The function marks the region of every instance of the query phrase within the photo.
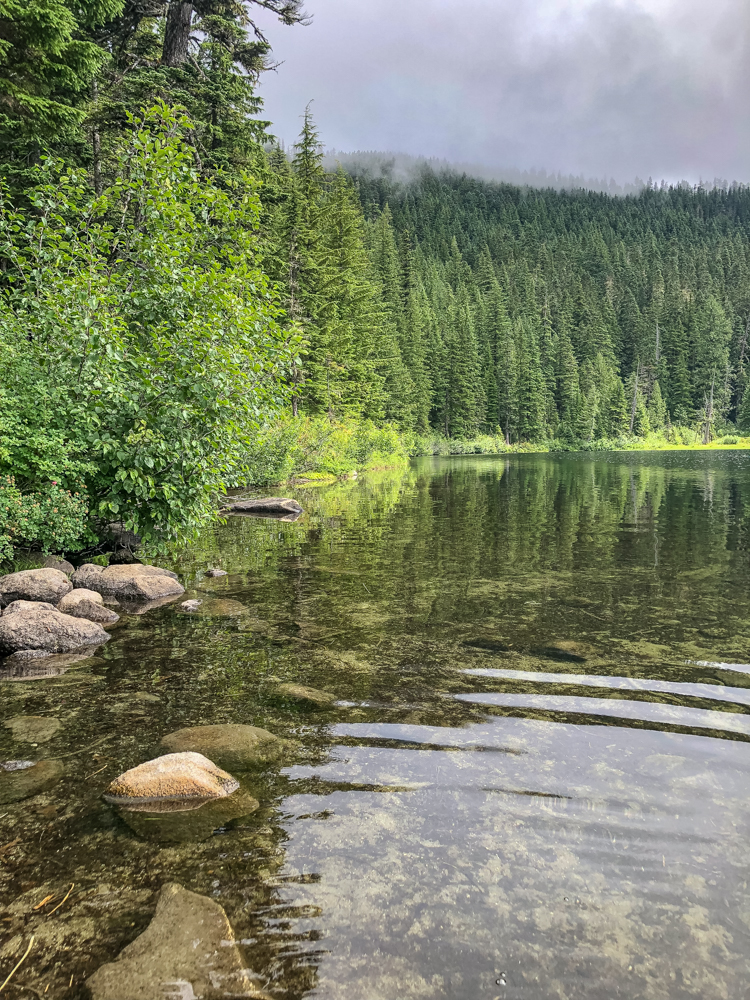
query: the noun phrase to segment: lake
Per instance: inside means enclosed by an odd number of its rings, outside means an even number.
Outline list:
[[[333,1000],[657,1000],[750,998],[750,455],[736,451],[421,459],[404,470],[290,492],[306,510],[296,523],[234,516],[167,561],[203,608],[190,616],[173,604],[121,619],[106,647],[53,676],[0,681],[0,727],[0,760],[56,760],[60,778],[40,794],[0,808],[0,980],[12,969],[20,945],[35,931],[37,946],[18,976],[17,995],[84,996],[84,978],[142,932],[153,915],[156,889],[173,880],[222,904],[256,983],[274,998]],[[260,808],[216,827],[167,836],[159,823],[135,833],[100,797],[118,773],[163,752],[159,740],[179,727],[224,722],[258,725],[288,740],[284,757],[242,777]],[[306,685],[335,696],[328,706],[297,701],[278,692],[283,682]],[[49,893],[59,899],[74,888],[54,922],[35,917],[34,905]],[[23,718],[59,719],[60,727],[23,732]],[[227,577],[205,577],[209,567],[224,567]]]

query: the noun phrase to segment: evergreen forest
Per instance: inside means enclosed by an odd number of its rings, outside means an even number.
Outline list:
[[[425,435],[460,440],[488,434],[508,447],[528,443],[570,448],[688,432],[703,442],[750,428],[750,188],[651,187],[624,197],[587,190],[531,189],[425,168],[405,182],[371,167],[324,170],[323,143],[310,108],[302,109],[299,141],[285,149],[264,117],[258,82],[273,64],[270,43],[255,14],[301,31],[308,17],[299,0],[171,0],[167,4],[137,0],[41,0],[31,5],[2,0],[0,17],[0,174],[0,557],[22,542],[61,552],[93,544],[113,520],[156,542],[186,536],[215,515],[218,499],[227,486],[271,480],[289,455],[290,441],[326,442],[332,427],[348,428],[342,469],[375,453],[417,451]]]

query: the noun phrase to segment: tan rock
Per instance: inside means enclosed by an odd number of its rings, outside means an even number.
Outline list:
[[[267,515],[297,515],[303,512],[301,505],[294,499],[273,497],[258,498],[230,503],[227,508],[233,512],[238,513]]]
[[[69,576],[75,571],[75,567],[68,561],[60,558],[57,556],[51,555],[46,558],[44,565],[44,568],[51,568],[56,569],[62,572],[67,576]]]
[[[85,982],[93,1000],[164,1000],[181,997],[185,1000],[219,1000],[226,997],[263,999],[266,995],[251,984],[234,939],[234,934],[223,908],[215,901],[187,890],[174,882],[162,887],[152,921],[143,933],[123,949],[115,961],[101,967]]]
[[[196,752],[204,755],[230,771],[243,771],[274,758],[284,749],[284,742],[266,730],[248,725],[236,724],[220,724],[186,728],[170,733],[162,739],[161,745],[171,752]]]
[[[42,568],[16,572],[0,577],[0,608],[18,600],[25,600],[57,604],[61,598],[73,588],[66,574],[55,568]]]
[[[48,610],[52,611],[56,610],[53,605],[47,602],[39,602],[23,600],[16,600],[7,605],[2,614],[5,615],[10,615],[18,611]]]
[[[84,647],[95,647],[107,642],[110,637],[99,624],[64,614],[40,603],[24,602],[24,606],[15,607],[9,614],[7,609],[0,619],[0,655],[8,655],[23,650],[44,650],[51,653],[66,653]]]
[[[83,618],[103,624],[113,624],[119,620],[119,615],[111,609],[104,607],[103,598],[98,592],[84,588],[76,588],[63,597],[58,606],[58,610],[74,617]]]
[[[73,575],[72,580],[76,587],[91,589],[106,597],[135,601],[149,601],[184,593],[184,589],[179,583],[174,573],[157,567],[147,566],[135,563],[115,565],[104,568],[91,564],[84,564]]]
[[[186,752],[168,754],[149,761],[125,772],[111,783],[104,796],[107,801],[132,808],[140,806],[151,806],[158,801],[181,803],[183,808],[194,808],[204,801],[228,796],[238,788],[239,784],[232,776],[221,769],[200,753]]]

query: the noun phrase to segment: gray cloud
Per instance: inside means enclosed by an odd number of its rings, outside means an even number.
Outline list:
[[[634,177],[750,180],[750,14],[742,0],[434,0],[309,0],[314,22],[309,28],[268,26],[276,58],[283,62],[277,73],[266,75],[261,90],[277,136],[290,143],[298,132],[300,115],[310,99],[325,144],[342,150],[381,149],[480,164],[490,168],[518,167],[630,180]]]

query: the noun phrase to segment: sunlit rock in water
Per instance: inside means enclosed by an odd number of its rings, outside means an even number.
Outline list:
[[[61,761],[53,760],[43,760],[30,767],[8,771],[4,769],[0,770],[0,806],[23,800],[47,790],[57,784],[64,772],[64,766]]]
[[[215,901],[187,890],[174,882],[162,887],[152,921],[143,933],[123,949],[115,961],[100,968],[85,981],[93,1000],[189,1000],[230,998],[262,998],[267,996],[253,985],[234,941],[233,932],[223,908]]]
[[[179,730],[164,737],[161,742],[162,747],[172,752],[191,751],[202,754],[231,771],[243,771],[276,758],[285,746],[285,742],[266,730],[248,725],[234,724],[215,725],[192,727]]]
[[[132,809],[142,808],[147,811],[157,811],[162,802],[171,810],[196,808],[203,802],[228,796],[239,787],[238,781],[200,753],[185,752],[164,755],[124,772],[109,785],[104,796],[106,801]]]
[[[56,604],[67,593],[74,588],[65,573],[53,568],[44,568],[20,571],[0,577],[0,607],[4,607],[16,600],[25,600],[51,603]]]
[[[236,821],[255,812],[259,806],[259,802],[243,788],[239,788],[226,798],[190,803],[187,807],[182,803],[164,801],[141,805],[136,808],[117,807],[118,815],[138,836],[145,840],[160,843],[195,843],[207,840],[216,832]]]

